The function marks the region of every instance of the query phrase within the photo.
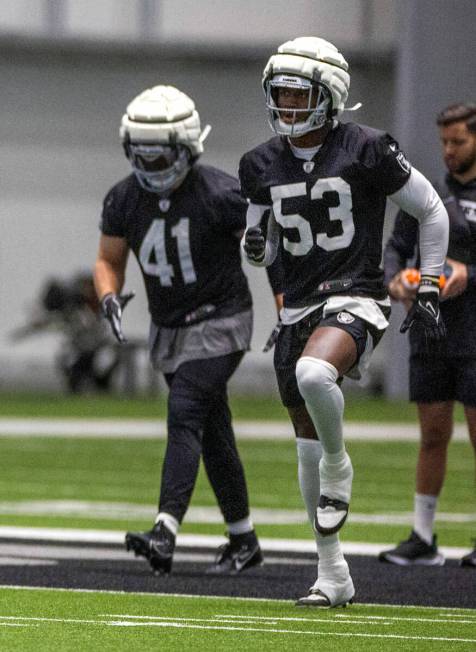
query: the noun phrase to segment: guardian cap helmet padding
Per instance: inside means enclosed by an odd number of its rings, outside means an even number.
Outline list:
[[[315,37],[300,37],[280,45],[277,52],[270,58],[263,72],[263,85],[269,117],[270,126],[280,135],[299,136],[321,127],[329,120],[340,115],[344,109],[348,94],[350,79],[348,72],[348,65],[344,58],[334,45],[323,39]],[[278,89],[283,88],[308,88],[308,107],[299,109],[278,107],[276,102]],[[290,110],[295,114],[292,124],[283,121],[281,115],[284,111],[289,114]]]
[[[121,122],[120,135],[127,157],[141,186],[146,190],[162,194],[172,191],[182,182],[193,164],[203,152],[203,143],[210,130],[208,126],[201,132],[199,115],[191,98],[172,86],[159,85],[144,91],[129,104]]]

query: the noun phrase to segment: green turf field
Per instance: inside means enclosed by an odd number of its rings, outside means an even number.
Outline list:
[[[7,438],[0,438],[0,456],[3,472],[0,478],[0,525],[18,525],[115,529],[132,529],[149,527],[156,503],[165,444],[163,440],[68,439],[41,437]],[[373,442],[349,441],[348,446],[355,468],[352,513],[364,518],[363,522],[350,521],[343,532],[343,540],[392,543],[408,535],[409,523],[394,522],[392,514],[410,513],[412,509],[417,444],[410,442]],[[239,445],[248,480],[252,508],[303,511],[296,478],[296,454],[294,442],[290,440],[240,440]],[[81,417],[163,418],[165,414],[165,399],[135,398],[2,394],[0,398],[0,416]],[[441,514],[455,512],[462,515],[458,522],[441,519],[437,525],[440,544],[467,547],[475,533],[475,522],[467,516],[476,512],[474,497],[474,461],[469,442],[452,442],[449,453],[447,480],[438,506]],[[416,424],[414,406],[401,402],[395,403],[374,398],[351,397],[347,402],[346,415],[347,420],[394,421],[405,419]],[[283,407],[274,399],[256,399],[233,397],[232,406],[235,418],[272,420],[286,418]],[[116,511],[74,510],[40,508],[28,509],[24,501],[85,501],[130,505],[129,510],[117,517]],[[309,538],[309,528],[303,515],[302,520],[294,518],[291,524],[282,519],[256,525],[260,535],[293,538]],[[216,503],[202,468],[193,498],[192,507],[211,507]],[[187,517],[182,532],[223,534],[222,523],[205,523]],[[365,515],[384,516],[383,523],[365,522]],[[133,504],[143,507],[140,515],[134,515]],[[150,517],[143,511],[150,507]]]
[[[310,650],[324,644],[332,650],[399,651],[476,650],[476,611],[371,606],[363,604],[332,611],[297,610],[292,602],[133,594],[16,589],[0,588],[0,650],[140,650],[153,648],[168,650]],[[149,528],[155,512],[165,441],[152,439],[102,439],[98,438],[24,437],[0,437],[0,525],[120,530]],[[401,520],[411,516],[417,443],[392,441],[380,442],[348,441],[355,472],[351,518],[341,534],[344,541],[392,544],[408,535],[410,524]],[[297,485],[295,443],[291,440],[239,440],[239,448],[247,474],[252,508],[272,516],[256,526],[261,537],[312,539]],[[165,418],[165,400],[98,397],[4,396],[0,398],[0,417]],[[475,534],[474,461],[469,442],[451,442],[447,478],[439,506],[442,516],[437,524],[440,545],[468,547]],[[414,408],[408,404],[353,398],[347,402],[347,420],[416,423]],[[215,501],[202,468],[182,533],[224,534],[222,522],[211,523],[195,515],[214,508]],[[286,420],[285,412],[276,400],[232,399],[235,419]]]
[[[81,527],[119,529],[136,529],[150,526],[157,499],[161,467],[165,446],[165,440],[22,438],[0,438],[0,454],[3,470],[0,480],[0,524],[60,527]],[[389,517],[385,523],[347,523],[342,536],[345,541],[393,542],[409,533],[408,524],[391,525],[391,513],[411,512],[416,443],[406,442],[373,442],[351,441],[348,445],[355,471],[352,512],[361,515],[381,515]],[[296,479],[296,454],[294,441],[241,440],[239,448],[246,471],[252,508],[302,511],[302,503]],[[474,514],[474,464],[469,442],[453,442],[450,448],[447,480],[438,506],[442,513]],[[127,516],[118,518],[103,511],[95,514],[93,509],[86,508],[81,514],[56,513],[46,507],[43,513],[35,515],[35,510],[15,513],[14,504],[20,501],[85,501],[130,504]],[[468,518],[466,522],[438,522],[440,545],[468,546],[475,529],[475,522]],[[310,535],[304,516],[299,522],[256,525],[261,535],[291,538],[306,538]],[[193,498],[192,507],[213,507],[216,503],[202,467]],[[211,524],[196,522],[188,518],[182,528],[183,532],[223,534],[222,523]],[[132,504],[150,508],[150,517],[135,517]]]
[[[166,395],[153,396],[126,397],[119,395],[103,395],[79,396],[31,393],[4,393],[0,394],[0,416],[41,417],[108,418],[166,418]],[[347,421],[390,422],[417,423],[417,414],[415,405],[407,401],[392,401],[345,391],[346,396],[345,417]],[[277,397],[255,397],[231,395],[230,400],[233,415],[235,419],[251,419],[279,421],[288,420],[287,412]],[[461,406],[457,405],[455,411],[455,422],[464,422],[464,414]]]
[[[0,397],[0,416],[44,417],[127,418],[164,418],[166,414],[166,396],[128,398],[110,395],[77,396],[42,394],[2,393]],[[416,423],[416,407],[407,401],[387,401],[380,398],[357,396],[350,393],[346,398],[345,418],[350,421],[393,422]],[[287,412],[278,399],[262,397],[255,398],[232,395],[230,400],[234,419],[287,420]],[[458,407],[455,413],[457,422],[463,420],[463,411]]]
[[[0,649],[30,651],[126,650],[130,651],[154,649],[171,651],[196,650],[300,651],[328,648],[333,651],[400,652],[474,651],[476,644],[476,615],[474,611],[457,609],[410,608],[366,605],[354,605],[345,609],[328,610],[296,609],[292,602],[155,595],[41,590],[2,589],[0,611]]]

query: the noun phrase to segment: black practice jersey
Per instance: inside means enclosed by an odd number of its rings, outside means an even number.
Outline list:
[[[448,212],[450,229],[449,234],[448,257],[466,264],[468,268],[468,286],[464,293],[457,297],[441,302],[440,307],[448,335],[443,349],[451,356],[467,356],[476,357],[476,323],[474,317],[476,313],[476,179],[463,185],[448,174],[444,183],[435,186]],[[387,285],[395,274],[409,265],[419,267],[418,246],[419,230],[417,220],[400,210],[397,216],[392,234],[385,248],[384,258],[385,276]],[[410,334],[411,353],[416,354],[426,349],[417,329],[411,329]]]
[[[305,161],[294,156],[286,138],[274,138],[244,155],[240,163],[240,179],[243,193],[252,203],[271,206],[280,230],[279,253],[283,269],[284,304],[288,307],[300,307],[313,304],[325,298],[326,293],[337,292],[381,298],[386,297],[381,266],[383,227],[387,196],[399,190],[410,176],[410,166],[395,140],[387,134],[355,123],[340,123],[327,136],[323,145],[311,161]]]
[[[157,325],[174,327],[184,325],[186,316],[207,304],[217,307],[212,317],[228,316],[251,307],[251,297],[246,278],[242,269],[238,233],[245,228],[247,204],[241,195],[237,179],[210,166],[195,165],[177,190],[167,199],[141,189],[133,173],[112,188],[105,198],[100,229],[105,235],[125,238],[130,249],[134,252],[143,275],[151,318]]]

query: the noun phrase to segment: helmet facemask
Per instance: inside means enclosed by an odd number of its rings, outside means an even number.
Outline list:
[[[135,143],[129,142],[125,144],[126,155],[131,163],[134,172],[141,186],[147,191],[162,194],[167,194],[179,186],[185,178],[192,165],[190,150],[182,144],[170,145],[147,143]]]
[[[266,103],[270,125],[277,134],[292,137],[299,137],[311,131],[322,128],[331,117],[332,107],[331,95],[327,87],[322,84],[303,77],[287,74],[278,74],[265,81]]]

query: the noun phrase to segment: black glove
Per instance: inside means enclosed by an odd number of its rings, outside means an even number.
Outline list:
[[[247,228],[245,235],[245,241],[243,247],[249,259],[250,259],[256,262],[261,262],[265,255],[266,241],[261,229],[259,226]]]
[[[446,335],[446,331],[443,320],[441,316],[439,304],[439,279],[436,277],[422,276],[417,294],[414,302],[400,328],[400,332],[404,333],[411,327],[418,324],[420,328],[424,331],[426,340],[428,344],[442,341]]]
[[[122,331],[121,321],[123,310],[127,304],[136,294],[132,292],[124,295],[118,295],[113,293],[109,293],[104,296],[101,301],[101,306],[103,314],[108,321],[110,322],[113,333],[119,343],[124,343],[127,341]]]
[[[277,324],[276,324],[266,342],[261,352],[267,352],[273,348],[277,340],[283,325],[281,321],[282,320],[278,320]]]

